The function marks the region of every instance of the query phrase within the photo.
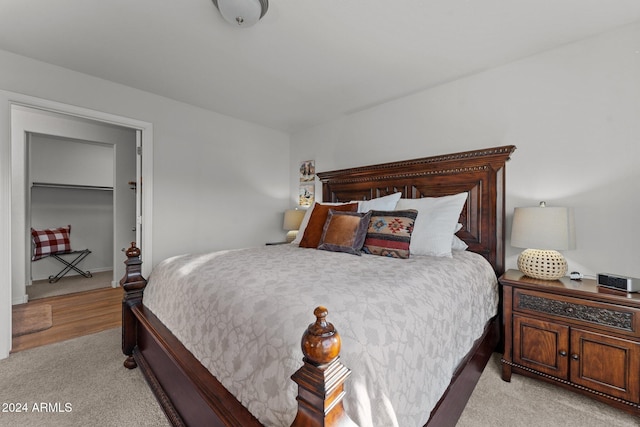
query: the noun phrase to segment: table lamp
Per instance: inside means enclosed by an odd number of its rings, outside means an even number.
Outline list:
[[[288,242],[292,242],[296,237],[302,221],[305,214],[304,210],[293,209],[285,211],[283,225],[283,229],[287,231],[286,240]]]
[[[512,227],[511,240],[512,247],[527,248],[519,255],[517,263],[520,271],[530,277],[546,280],[556,280],[566,275],[567,269],[567,261],[559,250],[575,249],[575,233],[573,209],[564,207],[547,207],[544,201],[537,207],[525,207],[515,208]]]

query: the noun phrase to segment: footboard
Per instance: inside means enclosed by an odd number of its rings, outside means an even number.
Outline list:
[[[141,250],[133,243],[127,251],[126,272],[120,283],[125,290],[122,305],[122,350],[126,357],[124,366],[129,369],[139,367],[173,426],[235,426],[240,427],[261,426],[258,421],[182,344],[142,302],[144,289],[148,283],[141,273]],[[298,412],[292,425],[296,427],[347,427],[355,425],[343,409],[344,382],[351,372],[339,362],[341,339],[334,326],[326,321],[327,309],[319,306],[314,312],[317,321],[309,325],[302,338],[303,366],[290,378],[298,384]]]

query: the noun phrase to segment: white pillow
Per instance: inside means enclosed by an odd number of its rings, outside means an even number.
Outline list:
[[[297,234],[295,239],[290,243],[293,244],[299,245],[300,242],[304,234],[304,232],[307,226],[312,212],[314,207],[317,202],[314,202],[307,210],[302,220]],[[347,203],[320,203],[323,205],[330,205],[334,206],[346,204]]]
[[[462,240],[458,237],[454,235],[453,237],[452,246],[452,251],[465,251],[468,247],[468,245]]]
[[[398,192],[392,194],[370,200],[362,201],[357,201],[358,204],[358,208],[357,212],[361,213],[365,213],[370,210],[391,211],[395,210],[397,202],[400,200],[402,192]],[[356,201],[352,201],[352,203],[356,202]]]
[[[452,250],[455,251],[465,251],[468,247],[468,245],[461,239],[457,236],[454,234],[457,233],[461,228],[462,230],[462,224],[458,223],[455,228],[453,237],[452,242]]]
[[[456,233],[461,229],[462,229],[462,224],[458,223],[455,228],[452,243],[452,250],[455,251],[465,251],[468,247],[468,245],[461,239],[457,236],[454,234]]]
[[[454,232],[457,226],[459,217],[468,195],[466,192],[449,196],[437,197],[429,197],[417,199],[399,199],[395,210],[418,209],[418,215],[415,222],[410,245],[410,254],[415,255],[426,255],[442,257],[451,257],[452,245]]]

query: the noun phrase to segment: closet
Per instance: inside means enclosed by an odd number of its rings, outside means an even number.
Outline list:
[[[30,227],[41,229],[60,227],[71,225],[70,240],[72,250],[90,249],[91,254],[78,265],[81,270],[96,272],[114,270],[114,220],[115,145],[88,141],[82,141],[41,134],[28,134],[28,170],[30,194],[29,213]],[[63,266],[55,258],[47,257],[30,263],[31,281],[46,279],[60,271]],[[68,275],[78,274],[71,270]]]

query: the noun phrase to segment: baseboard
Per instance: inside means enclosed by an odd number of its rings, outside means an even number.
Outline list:
[[[113,267],[104,267],[100,268],[91,268],[86,270],[92,273],[98,273],[102,272],[111,271],[113,270]],[[48,280],[50,276],[45,276],[47,277],[37,278],[32,278],[30,283],[27,285],[31,285],[33,281]],[[64,276],[67,277],[79,276],[80,274],[76,272],[69,272]]]
[[[28,302],[28,294],[25,293],[22,297],[12,298],[12,305],[23,304]]]

